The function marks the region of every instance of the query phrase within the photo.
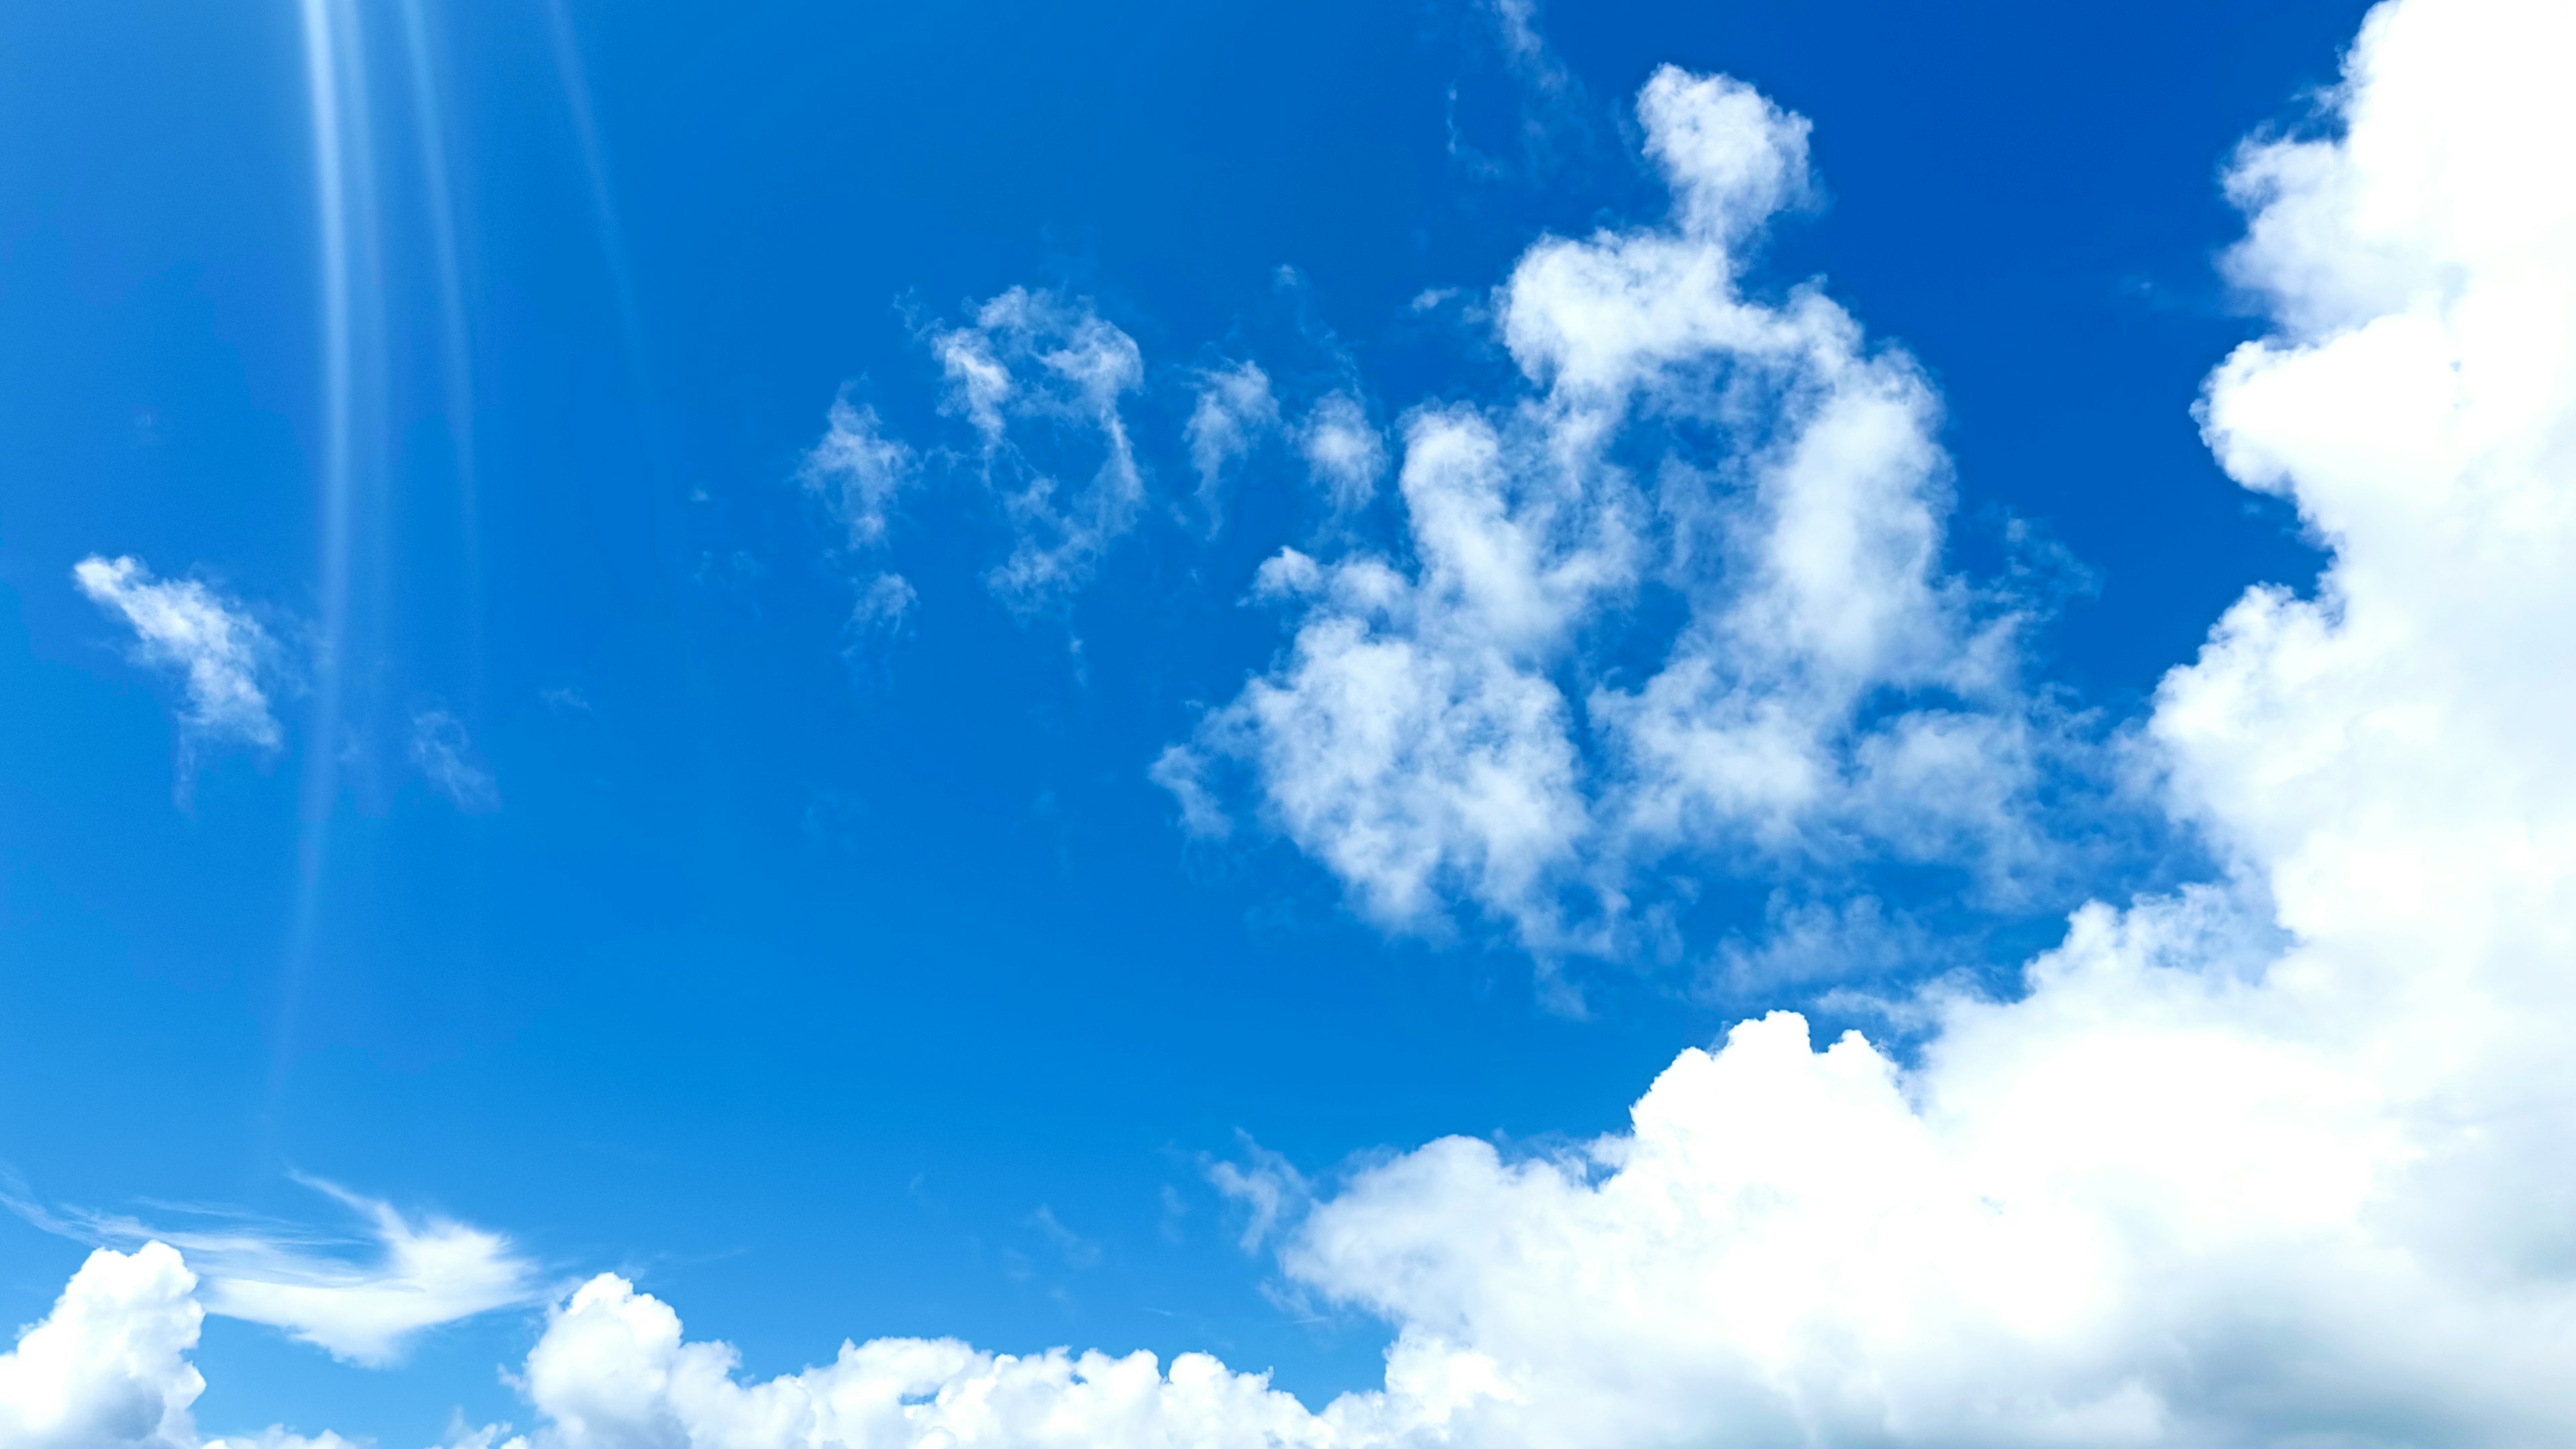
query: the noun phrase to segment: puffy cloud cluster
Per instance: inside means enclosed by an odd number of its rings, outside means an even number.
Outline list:
[[[1348,513],[1371,502],[1388,465],[1384,440],[1369,418],[1364,404],[1348,390],[1336,390],[1319,399],[1298,426],[1295,441],[1311,475],[1322,487],[1337,512]]]
[[[2550,71],[2576,33],[2565,7],[2491,0],[2405,0],[2375,12],[2351,57],[2332,138],[2252,145],[2233,171],[2254,223],[2230,266],[2281,324],[2211,377],[2203,411],[2212,445],[2236,477],[2291,496],[2335,554],[2314,598],[2254,590],[2161,690],[2150,728],[2174,798],[2237,862],[2230,882],[2121,910],[2089,906],[2012,1003],[1930,999],[1936,1033],[1910,1070],[1854,1035],[1817,1051],[1794,1015],[1746,1023],[1716,1053],[1686,1053],[1636,1107],[1632,1130],[1561,1158],[1509,1162],[1481,1142],[1444,1141],[1365,1174],[1306,1221],[1287,1262],[1299,1281],[1401,1325],[1400,1349],[1497,1370],[1467,1442],[1746,1443],[2543,1444],[2576,1435],[2576,1101],[2559,1086],[2576,991],[2576,781],[2558,737],[2576,685],[2576,583],[2561,563],[2576,547],[2576,186],[2536,169],[2543,138],[2576,133],[2576,102]]]
[[[1198,830],[1220,828],[1216,766],[1248,766],[1263,814],[1342,879],[1366,914],[1400,929],[1440,920],[1450,899],[1464,896],[1542,947],[1566,941],[1560,891],[1578,874],[1615,907],[1631,866],[1682,847],[1846,856],[1858,845],[2007,869],[2029,852],[2023,803],[2042,745],[2014,677],[2013,613],[1979,599],[1941,566],[1948,485],[1934,394],[1902,352],[1871,345],[1850,315],[1811,284],[1769,300],[1745,288],[1748,257],[1768,219],[1807,196],[1806,124],[1737,82],[1663,69],[1638,99],[1647,148],[1674,194],[1666,224],[1541,241],[1522,257],[1495,300],[1502,336],[1531,390],[1508,404],[1423,406],[1403,420],[1403,549],[1280,554],[1262,573],[1259,592],[1295,613],[1288,653],[1156,768]],[[1345,505],[1367,499],[1384,456],[1355,403],[1327,399],[1303,432],[1311,463]],[[1615,676],[1620,621],[1647,589],[1679,597],[1687,619],[1634,684]]]
[[[1315,1410],[1204,1357],[991,1356],[954,1343],[880,1339],[803,1373],[745,1382],[728,1348],[687,1341],[666,1305],[602,1276],[555,1309],[520,1378],[539,1421],[528,1446],[1473,1446],[1755,1444],[2508,1446],[2576,1441],[2576,1096],[2562,1085],[2576,993],[2576,786],[2561,737],[2576,691],[2576,323],[2576,189],[2544,162],[2576,114],[2552,67],[2576,45],[2576,13],[2546,0],[2394,0],[2371,15],[2332,103],[2337,135],[2252,145],[2232,171],[2253,223],[2230,267],[2279,324],[2212,375],[2203,403],[2209,441],[2237,478],[2291,496],[2334,555],[2313,597],[2254,589],[2163,684],[2145,735],[2175,808],[2221,847],[2227,877],[2172,896],[2083,909],[2009,1002],[1936,992],[1915,1003],[1932,1028],[1910,1063],[1851,1033],[1819,1049],[1798,1015],[1773,1013],[1677,1060],[1635,1106],[1629,1129],[1567,1151],[1512,1157],[1479,1140],[1446,1139],[1364,1169],[1282,1227],[1281,1268],[1307,1294],[1379,1315],[1396,1328],[1383,1386]],[[1404,649],[1469,628],[1504,662],[1437,687],[1492,690],[1491,732],[1565,706],[1509,682],[1622,530],[1644,531],[1557,472],[1531,479],[1501,462],[1512,421],[1453,411],[1416,415],[1402,482],[1423,543],[1420,570],[1282,556],[1267,585],[1347,618],[1350,690]],[[28,1443],[184,1444],[193,1312],[177,1262],[146,1253],[92,1267],[0,1370],[0,1409],[21,1424],[110,1423],[126,1437]],[[1804,338],[1793,378],[1819,398],[1747,461],[1747,515],[1774,521],[1813,476],[1789,465],[1838,399],[1880,421],[1854,430],[1841,487],[1921,499],[1903,367],[1815,346],[1793,303],[1749,319]],[[1667,367],[1566,325],[1529,409],[1541,441],[1585,441],[1581,422]],[[1869,614],[1794,646],[1805,670],[1847,659],[1963,660],[1973,630],[1926,654]],[[1664,78],[1702,116],[1755,115],[1776,142],[1787,124],[1728,86]],[[1745,152],[1709,185],[1775,189],[1792,171]],[[1936,579],[1895,568],[1896,587],[1937,620],[1948,606]],[[1662,312],[1667,358],[1699,358],[1698,321]],[[104,1410],[47,1397],[70,1361]],[[1717,631],[1765,581],[1734,590],[1690,626]],[[1566,258],[1615,271],[1620,249],[1598,239]],[[1661,236],[1677,265],[1721,231]],[[1526,843],[1477,855],[1475,869],[1509,873]],[[1842,533],[1841,557],[1905,557]]]
[[[2313,598],[2254,590],[2161,690],[2148,733],[2174,801],[2235,863],[2228,879],[2170,897],[2082,909],[2012,1002],[1935,994],[1920,1003],[1934,1029],[1911,1065],[1852,1034],[1819,1048],[1794,1014],[1746,1022],[1715,1050],[1685,1052],[1636,1106],[1630,1129],[1569,1152],[1513,1159],[1476,1140],[1442,1141],[1361,1172],[1290,1228],[1281,1264],[1296,1284],[1396,1325],[1385,1387],[1309,1413],[1201,1361],[985,1360],[962,1349],[869,1344],[808,1375],[711,1389],[669,1320],[605,1279],[556,1317],[546,1345],[602,1352],[584,1380],[635,1430],[586,1442],[1265,1444],[2532,1444],[2576,1438],[2576,1101],[2559,1086],[2576,991],[2576,781],[2559,738],[2576,686],[2576,358],[2576,187],[2533,167],[2542,140],[2576,132],[2576,99],[2549,72],[2576,37],[2565,7],[2494,0],[2402,0],[2375,13],[2351,57],[2332,138],[2254,145],[2234,168],[2254,225],[2230,265],[2281,323],[2212,376],[2204,405],[2211,442],[2237,477],[2291,495],[2335,554]],[[1271,584],[1343,610],[1345,683],[1466,618],[1506,658],[1587,589],[1606,511],[1501,473],[1502,425],[1439,412],[1413,421],[1404,485],[1426,542],[1422,572],[1282,560]],[[1847,486],[1918,474],[1904,370],[1854,356],[1819,394],[1879,420],[1853,432]],[[1802,665],[1969,657],[1908,642],[1946,607],[1936,582],[1903,566],[1881,572],[1915,613],[1799,634]],[[1538,410],[1574,415],[1654,374],[1629,345],[1594,348],[1569,324]],[[903,1353],[926,1365],[868,1426],[821,1407]],[[1483,749],[1502,774],[1513,722],[1563,705],[1512,703],[1510,670],[1494,666]],[[549,1433],[570,1435],[571,1386],[530,1376]],[[1758,456],[1789,495],[1804,423]],[[1906,558],[1902,523],[1849,544],[1842,557]],[[1694,356],[1690,318],[1662,312],[1670,356]],[[1716,186],[1774,187],[1754,164],[1712,170]],[[1004,1387],[1044,1381],[1039,1411]],[[615,1335],[577,1323],[614,1307]]]
[[[845,392],[828,409],[826,433],[808,453],[799,470],[799,481],[845,526],[849,551],[857,555],[874,555],[886,548],[893,509],[902,492],[918,480],[919,462],[911,446],[886,434],[874,407],[853,404]],[[861,631],[897,628],[908,612],[916,594],[908,580],[893,570],[876,569],[859,586],[851,625]]]
[[[71,1279],[46,1318],[22,1331],[13,1350],[0,1354],[0,1443],[15,1449],[355,1449],[346,1440],[327,1432],[311,1439],[277,1427],[243,1438],[199,1440],[190,1411],[206,1383],[186,1357],[198,1342],[204,1311],[192,1295],[198,1281],[173,1247],[153,1241],[128,1254],[102,1248],[93,1253]]]
[[[141,560],[124,556],[111,559],[91,555],[73,567],[74,583],[98,606],[124,621],[136,634],[135,657],[144,665],[175,670],[182,676],[186,696],[180,719],[189,751],[210,743],[232,741],[272,751],[282,739],[263,680],[278,664],[275,642],[245,608],[202,582],[188,579],[158,580]]]
[[[1223,514],[1221,489],[1227,469],[1248,454],[1264,435],[1277,426],[1280,411],[1267,374],[1257,363],[1245,361],[1199,371],[1194,404],[1182,434],[1200,480],[1199,499],[1212,531],[1221,525]]]
[[[1085,302],[1016,286],[984,303],[967,326],[933,329],[929,341],[946,383],[945,409],[966,419],[976,433],[983,476],[998,492],[1016,536],[1012,552],[987,578],[1003,601],[1024,610],[1053,604],[1088,577],[1103,551],[1135,524],[1145,499],[1144,479],[1122,413],[1122,400],[1144,384],[1143,359],[1135,341]],[[1090,476],[1069,486],[1059,475],[1070,454],[1097,454]]]

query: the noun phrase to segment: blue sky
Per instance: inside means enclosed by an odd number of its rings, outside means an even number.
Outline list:
[[[2313,593],[2350,534],[2325,481],[2211,373],[2249,338],[2311,345],[2349,296],[2240,238],[2304,194],[2241,144],[2363,126],[2342,75],[2364,5],[1883,5],[760,6],[741,13],[578,0],[23,7],[0,24],[0,732],[0,1102],[0,1319],[38,1322],[93,1248],[173,1242],[206,1286],[194,1422],[212,1434],[283,1424],[418,1445],[487,1422],[571,1434],[514,1384],[577,1283],[613,1271],[739,1351],[746,1381],[824,1363],[844,1338],[953,1336],[990,1350],[1208,1351],[1315,1406],[1387,1382],[1388,1343],[1442,1317],[1326,1249],[1395,1181],[1369,1173],[1451,1133],[1539,1162],[1616,1131],[1675,1056],[1776,1009],[1867,1032],[1907,1072],[1962,1058],[1958,1001],[2019,999],[2083,902],[2235,902],[2226,921],[2123,927],[2232,964],[2317,943],[2284,825],[2228,814],[2283,773],[2208,763],[2187,666],[2250,585]],[[416,1330],[315,1328],[421,1231],[476,1265]],[[1694,294],[1584,289],[1663,255],[1720,258],[1704,336],[1612,345],[1586,327],[1686,328]],[[1538,462],[1603,417],[1613,431],[1561,499]],[[1439,448],[1491,444],[1504,482],[1441,482]],[[1803,484],[1797,444],[1886,453]],[[1781,739],[1823,761],[1823,784],[1762,775]],[[1541,565],[1492,564],[1504,524],[1528,524]],[[1854,558],[1803,584],[1799,561],[1855,530]]]

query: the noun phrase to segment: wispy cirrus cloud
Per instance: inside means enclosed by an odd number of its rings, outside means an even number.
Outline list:
[[[417,710],[412,717],[408,749],[411,764],[437,790],[468,815],[487,813],[500,809],[501,795],[490,769],[477,756],[464,721],[443,706]]]
[[[986,575],[989,586],[1009,606],[1024,613],[1057,604],[1089,577],[1107,548],[1135,525],[1145,500],[1145,481],[1123,412],[1123,400],[1144,385],[1143,356],[1132,337],[1100,316],[1088,300],[1016,286],[982,303],[965,325],[932,327],[927,337],[945,384],[944,410],[965,419],[976,435],[976,467],[1000,501],[1015,536],[1010,555]]]
[[[448,1323],[539,1300],[544,1290],[539,1269],[506,1236],[436,1215],[415,1216],[318,1178],[298,1178],[357,1217],[359,1233],[331,1231],[220,1210],[164,1207],[164,1221],[37,1204],[19,1189],[8,1203],[20,1215],[49,1231],[104,1247],[164,1246],[185,1255],[193,1290],[209,1312],[274,1327],[352,1363],[378,1368],[399,1362],[419,1334]]]

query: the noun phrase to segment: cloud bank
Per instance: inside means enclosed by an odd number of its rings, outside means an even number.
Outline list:
[[[2228,861],[2224,877],[2173,895],[2083,908],[2009,1002],[1934,992],[1916,1004],[1935,1027],[1910,1065],[1852,1033],[1821,1047],[1791,1012],[1742,1023],[1714,1050],[1684,1052],[1634,1107],[1630,1129],[1561,1153],[1509,1158],[1482,1141],[1448,1138],[1358,1172],[1283,1226],[1279,1265],[1295,1286],[1393,1325],[1384,1386],[1314,1409],[1203,1356],[989,1355],[949,1341],[874,1340],[804,1373],[746,1382],[726,1345],[688,1341],[670,1307],[605,1274],[554,1307],[519,1379],[537,1419],[528,1446],[1391,1446],[2547,1444],[2576,1437],[2576,1101],[2562,1083],[2576,972],[2576,781],[2562,742],[2576,684],[2576,193],[2545,153],[2576,128],[2576,92],[2558,83],[2576,12],[2527,0],[2394,0],[2371,14],[2330,103],[2332,135],[2249,144],[2230,171],[2250,227],[2228,268],[2275,324],[2211,375],[2201,405],[2208,441],[2235,478],[2291,498],[2333,557],[2313,596],[2252,589],[2162,686],[2144,732],[2170,806]],[[1799,127],[1739,86],[1666,72],[1646,92],[1648,133],[1681,192],[1673,230],[1542,244],[1508,296],[1538,395],[1507,413],[1418,413],[1401,477],[1421,564],[1282,555],[1269,587],[1308,608],[1293,661],[1259,685],[1414,764],[1326,777],[1313,816],[1393,908],[1449,873],[1504,904],[1610,801],[1655,827],[1701,814],[1787,830],[1865,786],[1874,723],[1781,737],[1832,765],[1822,797],[1780,793],[1770,772],[1734,795],[1677,766],[1586,796],[1553,751],[1571,707],[1537,670],[1570,607],[1656,556],[1640,504],[1607,501],[1599,439],[1713,352],[1785,421],[1722,459],[1745,483],[1712,536],[1742,564],[1690,617],[1676,728],[1734,730],[1836,699],[1857,677],[1973,695],[1984,632],[1919,560],[1937,492],[1911,369],[1865,349],[1821,298],[1746,303],[1724,281],[1750,205],[1790,190]],[[173,1254],[99,1255],[0,1369],[0,1419],[25,1435],[110,1424],[89,1442],[184,1444],[195,1306]],[[1395,710],[1330,716],[1399,661],[1430,681]],[[1470,853],[1405,844],[1416,819],[1463,822]],[[1581,304],[1518,312],[1532,277]],[[1402,798],[1383,818],[1346,804],[1381,786]],[[57,1393],[67,1343],[98,1368]],[[1812,579],[1852,580],[1847,608],[1806,593]],[[1652,718],[1652,681],[1611,712]]]

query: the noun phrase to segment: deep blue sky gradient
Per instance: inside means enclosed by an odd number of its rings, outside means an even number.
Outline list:
[[[2245,332],[2211,264],[2237,227],[2215,175],[2240,135],[2300,121],[2362,11],[2359,3],[1567,5],[1542,21],[1580,91],[1539,110],[1545,134],[1474,13],[1433,4],[570,5],[605,174],[594,191],[540,0],[432,3],[472,343],[470,420],[448,406],[415,132],[390,5],[367,5],[384,285],[381,460],[362,483],[345,772],[309,969],[289,971],[305,698],[282,700],[286,754],[215,753],[179,807],[168,681],[136,669],[67,570],[93,551],[216,579],[294,641],[315,619],[319,408],[312,165],[294,6],[102,2],[0,19],[0,1158],[45,1199],[120,1210],[177,1202],[332,1220],[291,1169],[508,1231],[566,1274],[623,1267],[765,1373],[825,1358],[844,1335],[958,1334],[990,1347],[1208,1348],[1314,1398],[1376,1377],[1377,1328],[1270,1302],[1202,1168],[1245,1132],[1309,1170],[1450,1131],[1527,1138],[1606,1131],[1678,1048],[1708,1041],[1750,1004],[1692,998],[1652,969],[1602,965],[1588,1021],[1543,1009],[1526,959],[1469,928],[1451,942],[1387,942],[1285,844],[1187,847],[1144,766],[1277,648],[1276,620],[1234,601],[1305,516],[1283,459],[1255,468],[1214,543],[1181,522],[1186,365],[1248,354],[1285,379],[1327,379],[1347,348],[1383,421],[1422,398],[1494,396],[1509,363],[1475,326],[1406,308],[1427,287],[1482,294],[1536,235],[1661,213],[1622,127],[1625,99],[1659,62],[1731,72],[1811,118],[1828,204],[1777,237],[1769,285],[1812,276],[1930,369],[1948,401],[1962,567],[1991,569],[2006,516],[2036,521],[2098,577],[2045,637],[2050,677],[2120,719],[2246,583],[2314,572],[2291,517],[2228,486],[2199,447],[2188,409],[2202,375]],[[990,502],[956,478],[907,497],[891,555],[922,595],[905,636],[850,652],[848,565],[793,472],[844,384],[922,445],[953,437],[918,330],[1016,282],[1087,294],[1144,346],[1154,386],[1132,414],[1157,503],[1063,616],[1013,619],[979,581],[1003,545]],[[534,1327],[508,1315],[434,1335],[402,1370],[349,1369],[246,1324],[209,1322],[200,1423],[224,1431],[290,1417],[409,1441],[513,1411],[491,1366],[517,1360]],[[505,803],[467,818],[402,766],[402,722],[434,704],[466,719]],[[0,1320],[39,1316],[83,1249],[0,1221]],[[1040,1207],[1099,1247],[1087,1267],[1035,1222]],[[470,421],[475,499],[467,509],[456,459]]]

